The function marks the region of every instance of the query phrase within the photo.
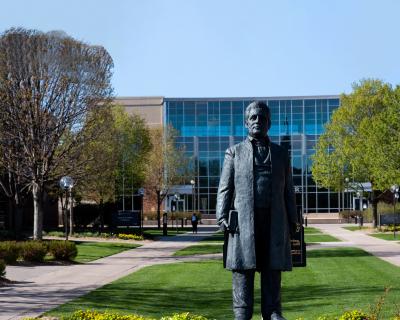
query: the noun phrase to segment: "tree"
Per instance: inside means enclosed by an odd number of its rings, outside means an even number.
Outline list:
[[[158,227],[160,230],[161,205],[171,187],[171,186],[184,183],[191,177],[192,173],[189,160],[185,154],[184,150],[176,147],[175,140],[177,133],[171,126],[164,129],[160,127],[151,130],[151,139],[152,149],[148,157],[146,174],[145,187],[147,194],[152,194],[156,200],[157,206],[157,213]]]
[[[369,159],[369,165],[373,174],[374,185],[380,190],[389,190],[393,184],[400,185],[400,96],[400,88],[398,85],[393,91],[385,102],[385,111],[373,116],[369,122],[365,121],[360,127],[361,134],[365,136],[367,143],[365,148],[365,152]]]
[[[97,128],[106,128],[97,138],[90,141],[85,145],[82,155],[86,162],[85,171],[82,177],[78,182],[78,191],[84,199],[88,199],[96,202],[100,207],[100,215],[102,222],[103,204],[108,201],[115,202],[115,196],[124,193],[124,189],[129,187],[131,192],[143,186],[145,177],[146,162],[147,156],[151,148],[150,133],[144,119],[137,115],[128,115],[121,106],[112,106],[114,107],[102,111],[102,113],[96,112],[96,125],[89,130],[97,130]]]
[[[353,92],[347,95],[342,93],[341,100],[341,106],[334,112],[330,123],[326,125],[326,130],[321,136],[316,146],[316,151],[313,157],[312,174],[316,183],[324,187],[340,191],[345,188],[345,178],[357,182],[370,182],[372,187],[371,197],[373,209],[374,226],[377,224],[377,203],[384,190],[389,186],[395,172],[396,165],[387,166],[388,161],[387,156],[383,151],[387,152],[397,147],[388,136],[388,131],[383,131],[383,127],[388,128],[387,118],[390,114],[391,125],[396,118],[395,113],[399,113],[399,98],[398,89],[393,90],[391,86],[378,80],[368,79],[353,85]]]
[[[1,149],[7,149],[9,145],[13,145],[15,150],[2,160],[3,167],[17,176],[20,181],[31,190],[33,198],[34,216],[33,239],[41,239],[42,235],[43,214],[42,203],[46,185],[59,179],[61,175],[73,173],[85,142],[91,139],[82,128],[91,125],[92,118],[88,117],[88,112],[111,98],[112,90],[110,83],[113,64],[111,58],[105,49],[99,46],[92,46],[73,39],[61,32],[43,33],[35,30],[11,29],[0,36],[0,119],[2,128],[0,141]]]

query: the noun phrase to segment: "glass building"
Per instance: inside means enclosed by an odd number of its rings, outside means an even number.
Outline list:
[[[216,196],[225,150],[229,147],[244,140],[247,134],[247,130],[244,125],[244,111],[248,104],[255,100],[266,101],[271,111],[272,124],[269,134],[272,141],[286,147],[291,155],[294,182],[296,195],[297,205],[302,207],[303,213],[324,213],[337,212],[349,206],[343,194],[318,187],[313,180],[311,174],[311,156],[314,152],[314,148],[319,136],[324,130],[324,124],[328,122],[332,113],[339,105],[340,101],[338,96],[312,96],[308,97],[238,98],[164,98],[164,124],[171,124],[179,133],[177,144],[184,147],[188,156],[193,159],[195,171],[195,201],[189,198],[185,201],[187,210],[191,210],[194,206],[204,214],[215,214]]]

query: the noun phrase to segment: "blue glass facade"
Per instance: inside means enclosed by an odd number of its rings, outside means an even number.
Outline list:
[[[180,133],[177,139],[177,145],[184,145],[187,155],[193,159],[196,175],[196,208],[206,214],[215,214],[216,196],[225,150],[230,146],[243,140],[248,133],[244,125],[244,110],[251,101],[258,100],[266,101],[271,111],[272,126],[269,132],[270,139],[274,142],[287,147],[291,155],[293,171],[293,176],[297,201],[297,205],[301,205],[304,213],[325,212],[336,212],[343,209],[345,205],[341,194],[325,189],[318,188],[312,179],[310,170],[311,162],[310,158],[314,151],[314,147],[319,136],[324,131],[324,124],[328,122],[332,113],[339,105],[340,101],[338,96],[328,96],[324,97],[293,97],[271,98],[242,98],[200,99],[164,98],[164,122],[171,125]]]

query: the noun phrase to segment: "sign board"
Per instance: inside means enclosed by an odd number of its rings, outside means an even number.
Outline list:
[[[112,222],[113,226],[141,226],[140,215],[141,211],[139,210],[125,211],[119,210],[121,211],[115,212],[112,215]]]
[[[396,224],[400,224],[400,215],[396,214],[381,214],[380,217],[379,222],[380,220],[380,225],[387,225]]]

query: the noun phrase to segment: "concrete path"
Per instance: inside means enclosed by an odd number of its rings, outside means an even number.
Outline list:
[[[15,283],[0,287],[0,320],[21,319],[27,317],[35,317],[60,305],[113,281],[149,265],[185,261],[199,258],[187,257],[189,258],[172,257],[173,252],[191,245],[212,234],[217,229],[211,227],[199,228],[199,234],[187,233],[172,237],[165,237],[160,241],[148,242],[141,247],[119,253],[115,255],[84,264],[72,265],[7,266],[6,271],[7,278]]]
[[[334,243],[338,246],[351,246],[360,248],[392,264],[400,267],[400,244],[395,241],[389,241],[376,238],[368,235],[362,231],[350,231],[343,228],[346,225],[340,224],[313,224],[312,227],[315,227],[321,230],[325,233],[329,234],[345,242],[343,243]],[[324,246],[329,245],[327,242]]]

